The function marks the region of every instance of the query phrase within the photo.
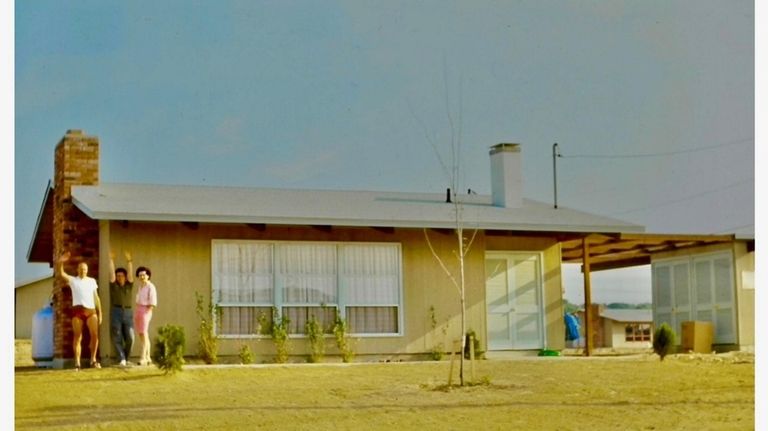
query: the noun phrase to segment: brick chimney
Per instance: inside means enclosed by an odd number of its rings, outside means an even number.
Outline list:
[[[490,148],[491,179],[492,201],[494,206],[508,208],[515,208],[522,207],[523,199],[522,160],[519,144],[511,143],[500,143]]]
[[[99,180],[99,142],[97,137],[84,135],[81,130],[68,130],[56,146],[54,165],[53,236],[53,261],[55,266],[57,258],[66,251],[71,252],[71,258],[65,265],[65,271],[72,275],[76,274],[76,266],[84,260],[89,266],[88,276],[98,279],[99,268],[98,263],[99,226],[97,221],[88,217],[73,204],[71,190],[72,185],[97,185]],[[54,368],[62,368],[73,365],[74,354],[72,343],[73,332],[71,325],[72,293],[65,279],[55,276],[53,289],[54,301]],[[84,329],[82,348],[82,357],[89,359],[88,332]]]

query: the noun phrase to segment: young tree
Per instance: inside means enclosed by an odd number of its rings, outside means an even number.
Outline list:
[[[449,130],[449,138],[448,146],[450,153],[450,164],[446,163],[436,141],[424,125],[412,111],[412,113],[419,123],[442,169],[449,186],[447,197],[447,201],[452,204],[454,228],[457,248],[454,252],[458,265],[458,275],[451,270],[434,248],[427,229],[423,230],[425,238],[431,252],[456,289],[459,299],[461,318],[461,343],[460,368],[460,385],[465,386],[465,363],[463,353],[465,349],[467,328],[466,321],[466,294],[465,261],[478,230],[474,229],[471,235],[465,235],[464,207],[460,196],[457,192],[460,186],[461,174],[462,110],[462,102],[461,79],[459,83],[458,118],[454,120],[451,110],[446,76],[444,66],[444,83],[446,98],[446,111]]]

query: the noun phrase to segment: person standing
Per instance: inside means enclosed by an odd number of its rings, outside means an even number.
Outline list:
[[[88,266],[86,262],[80,262],[77,267],[77,276],[71,276],[64,271],[64,263],[70,259],[70,252],[66,251],[58,260],[58,274],[67,280],[72,292],[72,307],[73,347],[75,359],[75,370],[80,370],[81,366],[80,360],[83,324],[87,327],[90,338],[90,367],[95,368],[102,368],[96,357],[99,340],[99,326],[102,322],[102,316],[101,303],[98,294],[98,287],[95,279],[87,276]]]
[[[120,366],[127,366],[131,350],[135,337],[133,323],[134,318],[132,309],[133,303],[133,268],[131,255],[127,250],[124,254],[127,261],[128,269],[120,267],[115,270],[114,253],[110,251],[110,298],[111,316],[110,320],[112,341],[120,361]]]
[[[142,343],[139,365],[147,365],[151,364],[150,350],[149,325],[152,317],[152,313],[157,304],[157,293],[154,284],[150,281],[151,275],[151,270],[141,265],[136,271],[136,276],[138,279],[138,291],[136,297],[136,308],[134,316],[135,329],[138,333]]]

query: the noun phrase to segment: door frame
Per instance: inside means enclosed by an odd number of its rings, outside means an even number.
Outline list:
[[[547,334],[545,310],[544,306],[545,302],[544,274],[543,270],[544,264],[544,253],[540,251],[510,250],[485,250],[484,261],[483,267],[485,268],[485,262],[489,259],[502,257],[507,258],[514,256],[520,257],[523,256],[528,258],[535,257],[536,263],[535,273],[537,282],[536,290],[538,303],[537,315],[538,325],[540,329],[539,334],[538,347],[516,347],[513,343],[512,347],[492,349],[489,333],[490,329],[488,323],[489,310],[488,309],[487,284],[484,284],[484,298],[486,325],[486,338],[489,351],[522,350],[537,350],[545,347],[547,340]],[[485,274],[485,279],[487,283],[488,274]]]

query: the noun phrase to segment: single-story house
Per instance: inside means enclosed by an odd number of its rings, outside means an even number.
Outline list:
[[[196,294],[217,305],[223,316],[216,328],[222,355],[235,355],[244,343],[259,357],[272,356],[275,348],[258,333],[260,315],[270,315],[273,308],[290,319],[291,354],[308,355],[304,324],[311,315],[327,324],[336,313],[347,321],[358,357],[420,357],[437,345],[460,337],[460,297],[443,267],[458,275],[456,219],[472,242],[465,259],[467,326],[476,332],[483,350],[564,349],[561,262],[593,259],[591,243],[603,254],[594,258],[594,268],[621,266],[625,256],[611,250],[640,243],[643,226],[523,198],[520,144],[497,144],[490,149],[491,195],[449,193],[409,193],[101,183],[99,179],[99,139],[71,129],[56,146],[53,188],[47,189],[27,259],[53,264],[54,257],[69,249],[74,258],[66,268],[73,273],[77,260],[85,259],[98,281],[103,303],[108,304],[108,257],[111,249],[118,256],[129,249],[136,265],[150,266],[159,297],[151,328],[171,323],[186,328],[188,354],[196,352],[200,319],[196,313]],[[55,366],[65,366],[72,358],[68,314],[72,296],[64,280],[57,277],[54,283],[55,337]],[[677,251],[700,245],[736,250],[732,235],[664,239],[663,245],[678,244]],[[101,356],[110,355],[108,330],[101,330]],[[646,259],[652,251],[650,246],[637,253]],[[626,264],[642,260],[633,254]],[[599,247],[610,242],[615,245],[604,250]],[[658,237],[647,239],[658,246]]]
[[[653,309],[615,309],[607,308],[603,305],[593,304],[593,309],[596,309],[596,316],[594,340],[595,348],[651,348],[654,328],[653,323]],[[585,312],[581,309],[578,313],[580,323],[585,321]]]
[[[35,314],[41,309],[50,304],[51,300],[53,281],[53,275],[45,275],[31,279],[19,281],[15,285],[14,296],[15,302],[15,316],[14,335],[15,339],[30,339],[32,336],[32,324]]]

